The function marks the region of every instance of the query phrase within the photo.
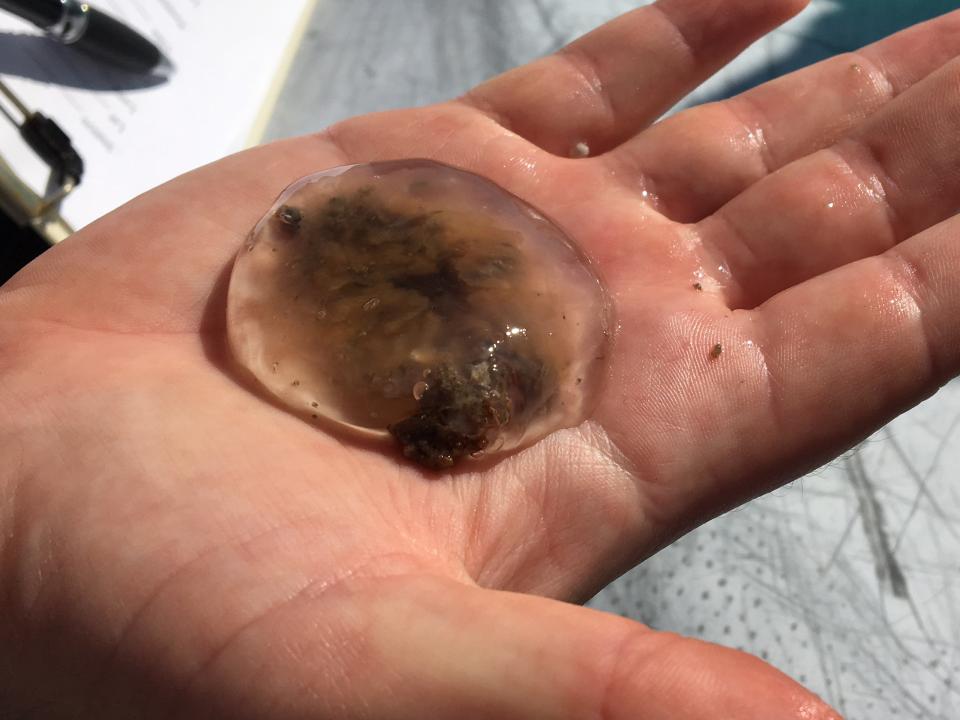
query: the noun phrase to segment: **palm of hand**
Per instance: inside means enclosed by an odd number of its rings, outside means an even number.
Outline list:
[[[294,717],[583,717],[589,713],[628,714],[643,697],[650,717],[701,717],[722,707],[738,717],[813,716],[817,704],[784,677],[739,653],[651,632],[624,620],[495,588],[579,600],[695,522],[768,488],[840,449],[942,379],[935,348],[917,349],[918,325],[903,288],[872,265],[840,265],[885,249],[848,229],[852,247],[809,248],[800,264],[782,255],[755,272],[769,247],[750,245],[759,228],[789,249],[820,216],[805,183],[820,177],[847,201],[851,221],[878,224],[887,204],[856,171],[845,179],[812,156],[761,180],[750,147],[727,159],[720,150],[752,123],[733,119],[732,106],[701,109],[649,130],[599,158],[564,160],[501,126],[504,119],[526,137],[538,135],[508,99],[525,78],[519,70],[461,102],[355,119],[319,135],[257,148],[186,175],[95,223],[9,284],[0,296],[0,390],[14,427],[0,442],[13,458],[10,477],[0,474],[1,521],[10,529],[3,556],[4,604],[24,622],[4,629],[23,669],[45,664],[66,715],[155,714]],[[559,222],[596,260],[614,297],[620,328],[609,362],[610,377],[595,416],[487,469],[434,478],[393,457],[319,432],[252,394],[227,372],[223,306],[229,265],[245,234],[286,184],[319,168],[392,157],[430,157],[476,171],[523,197]],[[877,397],[848,400],[843,418],[829,417],[840,383],[879,382]],[[837,342],[852,356],[870,349],[870,332],[900,339],[879,358],[823,360]],[[601,150],[622,140],[615,123],[585,134]],[[786,163],[827,143],[801,139],[773,165]],[[763,96],[773,114],[790,111],[779,89]],[[568,136],[542,138],[539,145],[561,152]],[[23,703],[53,692],[37,680]],[[686,147],[691,136],[717,152]],[[558,71],[550,79],[559,91],[566,76]],[[751,682],[749,698],[735,689]]]

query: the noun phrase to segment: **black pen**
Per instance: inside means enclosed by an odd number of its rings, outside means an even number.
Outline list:
[[[58,42],[75,47],[106,62],[131,72],[166,77],[172,72],[172,64],[154,44],[118,20],[77,0],[0,0],[0,8],[8,11],[37,26]]]

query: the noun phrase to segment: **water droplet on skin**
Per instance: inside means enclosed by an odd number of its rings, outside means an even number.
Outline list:
[[[608,296],[588,261],[563,232],[529,205],[482,177],[447,166],[418,159],[332,169],[303,178],[289,187],[250,238],[254,250],[238,253],[228,291],[227,332],[231,353],[268,394],[293,411],[316,415],[328,428],[392,440],[408,459],[430,468],[445,469],[479,451],[487,457],[529,445],[553,431],[581,423],[596,403],[614,325]],[[277,213],[283,207],[298,209],[300,220],[295,229]]]

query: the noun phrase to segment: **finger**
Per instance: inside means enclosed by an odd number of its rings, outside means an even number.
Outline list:
[[[851,134],[832,147],[802,159],[756,184],[699,225],[706,247],[715,249],[734,280],[725,292],[731,307],[753,307],[786,287],[859,258],[880,253],[900,241],[954,214],[960,206],[960,148],[955,141],[960,129],[960,59],[952,61],[872,116]]]
[[[673,344],[656,349],[657,356],[623,384],[634,389],[626,402],[643,410],[643,446],[656,462],[643,478],[648,522],[665,528],[665,542],[692,526],[817,468],[865,438],[901,412],[923,400],[960,370],[960,219],[956,216],[880,254],[850,263],[781,292],[755,310],[709,314],[692,308],[656,320],[681,330]],[[682,378],[685,383],[666,393],[658,383],[649,388],[642,383],[653,371]],[[698,453],[683,455],[675,451],[678,426],[695,441]],[[624,446],[641,431],[637,423],[612,437]],[[625,352],[644,353],[643,343],[625,335]],[[697,412],[677,419],[677,407],[695,407]],[[663,361],[663,356],[680,358],[683,364],[675,368]],[[717,342],[723,351],[712,357],[709,350]]]
[[[236,646],[265,650],[255,663],[257,675],[240,686],[257,690],[243,706],[252,707],[265,688],[298,687],[275,698],[268,714],[275,717],[308,717],[318,698],[341,707],[363,707],[363,717],[404,719],[575,720],[592,717],[656,720],[712,720],[719,717],[743,720],[839,720],[826,705],[771,667],[743,653],[650,630],[623,618],[536,597],[477,589],[442,579],[387,579],[371,583],[348,600],[355,611],[329,610],[323,604],[304,600],[235,641]],[[213,682],[240,663],[236,655],[210,671],[203,694],[219,695]],[[339,625],[333,632],[304,632],[304,628],[317,628],[318,618],[323,628]],[[331,650],[347,656],[331,671]]]
[[[797,458],[797,471],[811,467],[811,463],[832,458],[930,394],[960,372],[960,219],[955,217],[881,254],[838,268],[779,294],[753,313],[765,362],[769,397],[766,417],[749,430],[752,443],[742,462],[755,470],[776,461],[771,455]]]
[[[761,178],[795,160],[832,144],[859,122],[960,53],[960,10],[901,32],[854,53],[838,56],[772,81],[726,101],[694,108],[663,121],[621,148],[609,160],[618,166],[628,164],[634,179],[638,168],[645,176],[647,190],[658,198],[661,211],[677,220],[691,223],[708,215]]]
[[[466,96],[465,100],[495,116],[505,126],[543,148],[561,156],[605,152],[639,131],[752,42],[802,9],[808,0],[777,0],[771,3],[754,0],[661,0],[655,4],[634,10],[591,32],[559,52],[484,83]]]

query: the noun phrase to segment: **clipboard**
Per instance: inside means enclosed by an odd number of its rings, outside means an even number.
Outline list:
[[[285,80],[291,60],[302,43],[318,0],[274,0],[269,7],[176,0],[160,3],[149,0],[101,0],[102,8],[152,40],[174,63],[176,71],[165,80],[116,71],[48,38],[18,17],[0,12],[0,77],[26,102],[57,119],[87,163],[85,180],[62,205],[62,216],[77,230],[137,195],[190,170],[257,143]],[[0,117],[0,151],[20,176],[38,188],[47,169],[37,164],[34,155],[8,153],[12,135]]]

